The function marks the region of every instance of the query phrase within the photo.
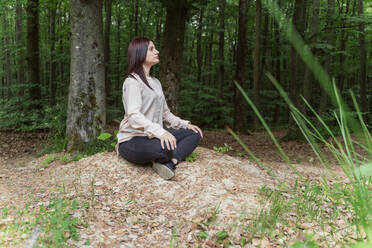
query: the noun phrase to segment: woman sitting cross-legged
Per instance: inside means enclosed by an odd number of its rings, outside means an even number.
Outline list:
[[[131,162],[141,164],[152,162],[152,166],[156,173],[164,179],[171,179],[175,174],[174,172],[177,164],[191,154],[198,145],[203,135],[201,129],[197,126],[172,114],[167,105],[162,89],[160,81],[150,75],[151,67],[159,62],[159,53],[155,48],[153,41],[147,38],[135,38],[130,43],[128,49],[128,70],[127,77],[123,84],[123,103],[125,111],[124,119],[121,122],[118,134],[118,152],[122,157]],[[168,130],[164,129],[163,122]]]

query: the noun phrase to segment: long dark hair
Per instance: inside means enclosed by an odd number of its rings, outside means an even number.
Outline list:
[[[138,37],[133,39],[130,43],[128,47],[128,67],[127,76],[135,78],[133,74],[134,73],[136,73],[149,88],[152,89],[147,80],[144,72],[143,65],[145,61],[149,44],[152,40],[148,38],[144,37]]]

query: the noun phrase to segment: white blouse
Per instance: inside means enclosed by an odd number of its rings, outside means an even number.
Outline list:
[[[153,77],[147,77],[148,83],[153,89],[152,91],[141,79],[137,74],[133,74],[135,78],[127,77],[123,84],[122,98],[125,111],[124,119],[121,121],[119,131],[117,135],[118,143],[121,143],[127,141],[136,136],[146,136],[150,138],[160,138],[166,131],[163,127],[163,122],[167,128],[179,129],[182,128],[187,128],[189,121],[183,120],[171,113],[168,107],[163,93],[161,84],[159,80]]]

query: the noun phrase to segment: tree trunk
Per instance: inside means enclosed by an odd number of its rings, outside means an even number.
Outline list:
[[[200,10],[199,20],[197,34],[197,81],[200,82],[201,82],[201,78],[202,62],[202,58],[201,43],[202,31],[203,19],[204,7],[202,6]]]
[[[73,151],[82,150],[85,143],[94,140],[99,133],[105,129],[105,105],[104,58],[102,20],[102,0],[70,0],[71,36],[71,63],[70,80],[68,104],[66,129],[67,147],[67,151]]]
[[[313,0],[311,25],[310,26],[310,37],[314,37],[318,32],[319,27],[318,26],[320,4],[320,0]],[[303,94],[304,98],[309,102],[310,102],[311,94],[311,85],[313,81],[313,78],[312,73],[309,67],[306,67],[305,76],[304,75]],[[300,109],[302,113],[306,114],[306,109],[307,109],[304,102],[301,102],[300,106],[302,107]]]
[[[327,21],[327,27],[332,27],[332,26],[334,22],[333,20],[334,16],[335,0],[328,0]],[[319,114],[323,113],[326,109],[327,108],[328,98],[326,91],[322,88],[321,91],[321,96],[320,105],[318,110]],[[332,59],[332,55],[328,54],[326,57],[325,63],[324,68],[325,66],[325,71],[332,77],[331,65]],[[330,30],[329,28],[327,38],[327,43],[332,46],[332,51],[334,50],[335,42],[334,33],[331,28]]]
[[[39,0],[28,0],[27,3],[27,57],[28,71],[29,77],[28,75],[28,80],[31,85],[29,92],[30,98],[37,101],[41,99],[41,89],[39,85],[40,83],[40,66],[39,43]],[[30,106],[32,110],[41,106],[38,104],[33,104]]]
[[[180,63],[182,60],[184,39],[185,27],[189,5],[185,2],[175,4],[174,2],[169,2],[166,7],[166,20],[164,29],[161,58],[160,71],[160,78],[163,86],[166,99],[170,110],[176,114],[178,113],[178,103],[179,81],[179,74],[181,70]]]
[[[254,75],[253,96],[253,100],[255,105],[259,110],[259,104],[260,106],[259,100],[260,96],[261,72],[261,31],[262,9],[262,5],[261,0],[257,0],[256,3],[256,11],[255,36],[255,44],[253,57],[254,59]],[[257,129],[259,125],[259,120],[257,116],[258,115],[254,115],[254,129]]]
[[[226,0],[220,0],[220,11],[219,26],[220,30],[219,35],[219,61],[220,59],[219,66],[219,74],[218,72],[219,80],[219,85],[218,89],[219,93],[219,96],[222,97],[223,88],[224,84],[225,71],[224,62],[225,64],[224,53],[224,49],[225,23],[225,10]]]
[[[25,59],[22,51],[23,49],[23,16],[24,18],[23,9],[20,0],[16,0],[16,23],[15,27],[16,39],[16,44],[18,52],[17,53],[17,79],[18,83],[20,86],[18,90],[17,95],[20,97],[24,96],[24,88],[23,84],[25,83],[25,79],[24,70],[25,70],[24,59]]]
[[[58,6],[60,3],[57,1],[50,3],[52,4],[50,8],[50,40],[51,44],[50,51],[50,64],[51,62],[50,68],[51,72],[50,79],[50,86],[49,84],[50,90],[50,105],[53,106],[56,104],[56,88],[57,84],[56,75],[56,68],[57,66],[55,49],[56,37],[56,13]]]
[[[281,61],[280,56],[281,58],[280,45],[280,31],[278,23],[274,20],[274,44],[275,64],[275,77],[279,84],[281,83]],[[279,120],[280,106],[278,103],[280,99],[278,95],[274,110],[273,119],[273,123],[277,123]],[[278,0],[278,6],[280,7],[281,2]]]
[[[7,86],[7,98],[10,99],[12,95],[11,88],[12,84],[12,80],[11,59],[10,51],[11,49],[10,38],[10,34],[8,25],[8,21],[5,14],[4,16],[3,14],[2,23],[3,21],[3,26],[5,33],[4,33],[5,57],[6,78]]]
[[[303,76],[303,63],[300,57],[297,53],[294,47],[292,45],[290,55],[290,83],[289,88],[290,97],[294,106],[299,107],[299,97],[301,93],[300,90],[300,82],[302,82]],[[305,16],[306,0],[296,0],[294,8],[293,21],[294,26],[297,31],[302,38],[304,37],[305,23]],[[283,139],[286,140],[293,140],[298,139],[301,133],[297,126],[292,118],[290,118],[288,131],[286,135]]]
[[[117,73],[117,80],[116,84],[117,86],[116,88],[117,92],[121,92],[120,88],[121,84],[121,72],[122,72],[120,63],[121,47],[121,34],[120,30],[121,24],[121,15],[120,10],[117,10],[116,16],[117,22],[117,34],[116,32],[117,40],[117,50],[116,55]],[[118,108],[121,97],[122,96],[117,96],[119,97],[115,97],[115,104]]]
[[[341,39],[340,43],[340,47],[338,50],[342,52],[339,55],[339,64],[338,77],[337,84],[338,82],[339,91],[341,92],[343,91],[345,75],[344,72],[344,60],[345,56],[343,52],[345,52],[346,44],[348,37],[348,33],[347,31],[346,33],[344,29],[340,29],[340,39]],[[346,16],[348,15],[350,8],[350,0],[346,0],[346,5],[344,14],[343,12],[343,6],[341,7],[340,12],[341,14],[343,13],[342,21],[341,20],[342,26],[345,26],[346,22]]]
[[[359,24],[359,36],[360,56],[360,83],[361,111],[364,112],[364,113],[368,111],[367,101],[366,86],[366,51],[365,38],[365,34],[364,23]],[[361,16],[363,15],[363,0],[358,0],[358,15]]]
[[[106,98],[108,99],[110,96],[110,84],[111,84],[109,76],[110,70],[110,37],[111,25],[112,5],[112,0],[105,0],[105,5],[106,21],[105,25],[104,42],[104,47],[105,67],[105,80]]]
[[[137,37],[138,35],[138,22],[139,6],[139,0],[135,0],[135,5],[134,20],[134,36]]]
[[[238,83],[244,88],[245,84],[246,64],[247,42],[247,34],[246,36],[247,28],[247,0],[239,0],[239,9],[238,32],[238,39],[236,59],[236,73],[235,78]],[[244,132],[246,128],[245,107],[244,100],[243,96],[237,87],[235,87],[234,96],[234,130]]]

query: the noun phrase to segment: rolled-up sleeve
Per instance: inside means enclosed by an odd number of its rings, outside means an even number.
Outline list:
[[[186,129],[188,124],[190,123],[190,121],[184,120],[172,114],[169,109],[167,104],[165,100],[164,100],[165,102],[164,102],[163,119],[164,123],[167,128],[179,129],[182,128]]]
[[[131,127],[137,129],[143,130],[144,134],[150,138],[156,137],[160,139],[160,138],[166,131],[160,124],[155,123],[148,119],[140,112],[142,104],[141,90],[139,84],[136,80],[127,80],[123,86],[123,102],[126,112],[128,116],[128,121]]]

